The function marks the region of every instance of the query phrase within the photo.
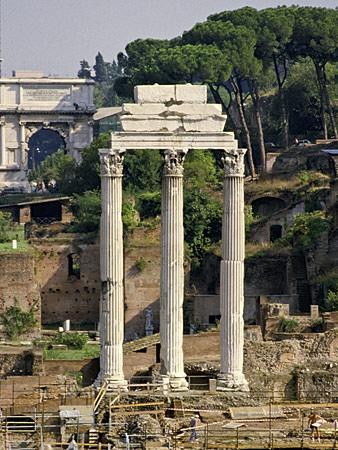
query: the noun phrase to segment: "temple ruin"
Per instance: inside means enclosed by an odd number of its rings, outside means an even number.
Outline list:
[[[247,390],[248,386],[243,373],[244,324],[243,320],[244,298],[244,261],[245,245],[244,222],[244,149],[239,149],[233,133],[223,131],[226,118],[218,104],[207,104],[207,86],[189,85],[168,85],[136,86],[135,91],[135,104],[123,104],[121,116],[122,132],[112,133],[110,149],[100,149],[102,210],[100,238],[101,292],[100,311],[100,335],[101,345],[100,372],[96,383],[101,386],[104,382],[109,390],[127,390],[127,384],[123,372],[124,304],[122,208],[122,185],[124,153],[129,150],[148,149],[161,150],[164,160],[162,180],[160,325],[161,347],[161,382],[173,392],[188,389],[184,370],[183,341],[184,259],[183,206],[183,177],[185,156],[189,150],[198,149],[224,150],[224,206],[222,232],[222,249],[220,293],[221,327],[221,368],[216,386],[220,390]]]

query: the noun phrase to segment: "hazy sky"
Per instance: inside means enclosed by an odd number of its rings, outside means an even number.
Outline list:
[[[210,14],[228,9],[234,9],[249,5],[259,9],[280,4],[297,4],[301,5],[337,7],[337,0],[293,0],[289,1],[267,0],[236,1],[226,0],[2,0],[2,39],[3,75],[9,75],[13,69],[42,70],[45,74],[73,76],[79,68],[79,61],[84,58],[91,64],[99,50],[107,61],[111,61],[119,51],[124,50],[127,43],[135,39],[148,37],[157,38],[171,38],[190,28],[197,22],[203,21]]]

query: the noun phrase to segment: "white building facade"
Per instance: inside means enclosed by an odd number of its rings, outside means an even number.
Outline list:
[[[65,151],[77,160],[81,160],[81,151],[91,143],[93,135],[92,129],[95,110],[93,99],[93,90],[94,84],[92,80],[72,78],[13,78],[0,78],[0,191],[26,191],[30,189],[27,178],[30,144],[30,138],[41,130],[52,130],[61,137]]]

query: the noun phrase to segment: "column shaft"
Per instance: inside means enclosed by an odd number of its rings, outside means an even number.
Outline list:
[[[123,235],[122,212],[122,159],[121,152],[112,152],[108,150],[100,150],[101,166],[101,200],[102,208],[100,230],[100,262],[101,284],[100,319],[100,339],[101,343],[100,372],[97,384],[101,384],[106,381],[110,390],[126,390],[126,384],[123,373],[123,350],[124,328],[124,298],[123,275]]]
[[[26,153],[27,145],[25,141],[25,122],[20,121],[19,123],[20,127],[20,153],[18,157],[18,166],[22,169],[26,169]]]
[[[220,299],[221,321],[221,369],[218,379],[218,389],[241,390],[247,390],[247,384],[243,372],[244,320],[243,322],[244,302],[244,268],[245,246],[244,199],[243,159],[244,155],[243,150],[239,150],[234,154],[230,154],[224,159],[225,167],[224,190],[224,207],[222,233],[222,259],[220,269]]]
[[[6,155],[6,143],[5,132],[6,134],[5,126],[5,122],[2,118],[0,121],[0,166],[3,167],[7,166]]]
[[[168,377],[169,385],[172,390],[187,390],[187,384],[184,371],[183,346],[183,311],[184,289],[184,240],[183,217],[183,160],[187,151],[175,151],[167,150],[165,154],[164,176],[162,182],[162,213],[161,236],[161,289],[160,300],[161,304],[160,319],[161,353],[161,372],[164,377]]]

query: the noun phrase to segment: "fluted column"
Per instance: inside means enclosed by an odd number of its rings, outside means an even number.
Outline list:
[[[6,137],[5,135],[6,131],[5,126],[6,124],[5,119],[4,117],[0,117],[0,166],[3,167],[7,166],[6,155]]]
[[[244,199],[244,158],[245,150],[240,149],[229,152],[225,152],[224,163],[224,207],[222,231],[222,257],[220,269],[220,300],[221,322],[221,367],[217,386],[219,390],[234,390],[245,391],[249,389],[243,373],[244,322],[243,318],[244,304],[244,268],[245,246]]]
[[[20,149],[17,162],[19,167],[22,169],[27,169],[27,151],[28,145],[25,140],[26,136],[26,122],[22,121],[19,121],[20,131]]]
[[[100,149],[101,175],[101,202],[102,208],[100,230],[100,263],[101,285],[100,314],[100,343],[101,347],[100,360],[100,372],[96,383],[97,387],[104,382],[108,383],[108,390],[126,390],[127,384],[124,378],[123,369],[124,310],[123,265],[123,235],[122,212],[122,187],[123,165],[123,150]]]
[[[165,150],[164,155],[164,169],[162,183],[162,197],[161,238],[161,270],[160,319],[161,355],[161,372],[164,382],[169,383],[170,390],[187,390],[187,384],[184,371],[183,348],[183,311],[184,289],[184,240],[183,217],[183,163],[187,150]]]

